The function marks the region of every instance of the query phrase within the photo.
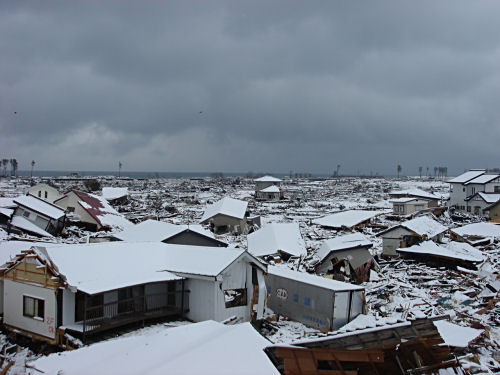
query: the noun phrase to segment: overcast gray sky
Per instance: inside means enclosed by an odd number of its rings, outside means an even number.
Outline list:
[[[127,171],[251,171],[332,173],[338,163],[343,173],[394,174],[399,163],[405,174],[417,174],[418,167],[448,166],[450,175],[466,168],[500,167],[500,1],[493,1],[200,1],[0,1],[0,158],[18,158],[20,169],[29,169],[32,158],[39,170],[116,170],[119,159]]]

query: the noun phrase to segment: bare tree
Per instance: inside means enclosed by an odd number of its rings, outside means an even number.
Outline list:
[[[8,175],[7,174],[7,166],[9,163],[9,159],[2,159],[3,168],[4,172],[4,176]]]
[[[402,169],[401,165],[398,165],[397,168],[397,175],[399,179],[400,176],[400,172],[401,174]]]
[[[434,167],[434,177],[436,177],[437,173],[438,167]]]
[[[423,168],[421,165],[419,168],[419,173],[420,179],[422,176],[422,172]]]
[[[122,164],[120,160],[119,162],[119,166],[118,177],[120,177],[121,173]]]

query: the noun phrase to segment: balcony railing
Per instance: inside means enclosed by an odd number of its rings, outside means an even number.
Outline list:
[[[84,306],[83,331],[83,335],[101,331],[123,325],[139,321],[173,315],[181,315],[188,311],[188,290],[181,290],[165,293],[157,293],[138,296],[101,304],[101,305],[89,307]]]

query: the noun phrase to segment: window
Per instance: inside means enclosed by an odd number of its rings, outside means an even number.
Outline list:
[[[29,317],[39,320],[44,320],[44,301],[45,300],[27,296],[23,296],[23,315]]]
[[[29,218],[30,216],[30,212],[28,211],[24,211],[23,214],[24,217]]]
[[[41,191],[38,191],[38,197],[41,197]]]
[[[496,193],[500,193],[500,186],[494,186],[494,192]]]
[[[225,307],[228,308],[247,305],[247,290],[246,288],[242,288],[240,289],[236,289],[224,290],[225,303]]]
[[[76,212],[75,211],[75,207],[68,206],[67,208],[67,212],[70,213]]]
[[[48,196],[48,192],[46,191],[45,190],[44,195],[44,196],[46,200]]]
[[[293,294],[293,302],[294,302],[298,303],[299,299],[298,294]]]
[[[307,306],[311,306],[311,301],[309,297],[304,297],[304,305]]]

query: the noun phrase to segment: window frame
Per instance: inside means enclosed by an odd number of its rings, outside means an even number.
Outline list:
[[[45,315],[45,300],[42,298],[27,295],[23,295],[23,316],[26,317],[41,321],[44,321]],[[27,305],[27,301],[32,301],[32,306]],[[32,309],[32,311],[27,311],[28,309]]]

